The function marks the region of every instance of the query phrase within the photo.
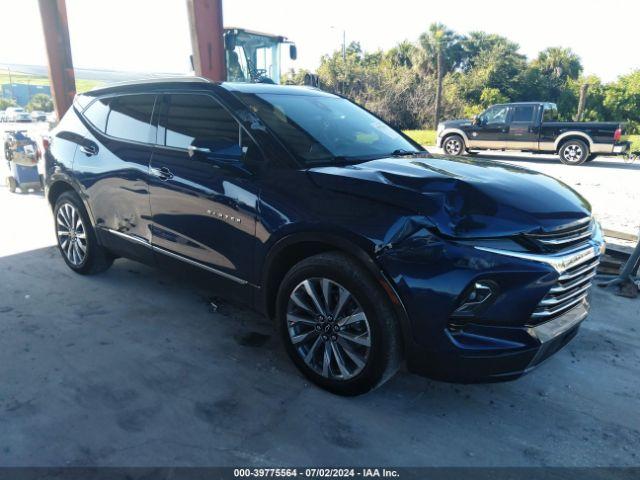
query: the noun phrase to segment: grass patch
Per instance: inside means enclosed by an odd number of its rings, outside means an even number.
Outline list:
[[[404,133],[416,142],[422,145],[428,146],[432,146],[436,144],[436,130],[404,130],[403,133]]]
[[[14,83],[19,83],[37,85],[49,85],[50,83],[48,77],[42,76],[17,73],[12,73],[10,78],[9,74],[7,70],[0,70],[0,84],[5,84],[10,83],[10,79]],[[90,90],[95,87],[103,85],[105,82],[93,80],[76,79],[76,92],[81,93]]]
[[[630,135],[626,136],[627,140],[632,142],[631,151],[640,151],[640,135]]]

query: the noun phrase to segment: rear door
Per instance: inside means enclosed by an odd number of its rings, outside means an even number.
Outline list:
[[[507,121],[509,110],[509,106],[505,105],[497,105],[488,109],[482,114],[478,118],[477,124],[473,125],[469,135],[469,147],[475,147],[487,149],[502,149],[506,148],[506,141],[505,134],[508,128]]]
[[[256,210],[258,190],[252,177],[241,170],[221,166],[227,162],[239,165],[244,154],[259,155],[257,147],[223,105],[209,93],[174,93],[164,96],[158,130],[158,144],[154,149],[151,164],[150,200],[153,217],[152,240],[159,261],[167,257],[195,265],[241,283],[246,283],[252,274]]]
[[[522,150],[538,150],[539,123],[537,120],[539,112],[539,106],[532,104],[517,104],[510,107],[510,112],[508,116],[508,128],[504,138],[505,140],[507,149]]]
[[[149,226],[151,217],[148,184],[149,166],[152,144],[155,140],[155,128],[150,125],[156,98],[155,94],[133,94],[96,99],[84,112],[84,117],[90,124],[86,134],[75,156],[74,171],[85,192],[102,240],[109,246],[145,260],[153,258],[149,248],[151,237]]]

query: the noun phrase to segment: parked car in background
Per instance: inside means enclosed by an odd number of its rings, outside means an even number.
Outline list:
[[[37,111],[32,111],[30,115],[32,120],[33,121],[45,121],[47,117],[47,114],[43,111],[39,111],[35,110]]]
[[[5,112],[6,122],[31,122],[32,120],[30,115],[24,108],[20,107],[8,107]]]
[[[312,88],[243,83],[214,83],[192,77],[110,86],[79,95],[52,135],[46,154],[46,196],[52,208],[60,253],[70,269],[83,275],[106,271],[118,255],[182,271],[200,271],[226,295],[246,302],[275,320],[290,358],[303,374],[320,386],[341,395],[361,394],[389,379],[404,360],[410,371],[446,380],[469,382],[513,379],[529,371],[571,341],[589,310],[588,293],[604,243],[587,200],[554,178],[506,164],[454,157],[434,158],[419,145],[349,100]]]
[[[629,151],[631,143],[622,141],[623,125],[619,122],[565,122],[557,121],[557,105],[549,102],[522,102],[516,103],[493,105],[472,120],[454,120],[442,122],[437,126],[437,146],[442,148],[447,154],[458,155],[483,150],[513,150],[536,153],[557,153],[562,162],[569,165],[578,165],[594,159],[600,155],[623,155]]]
[[[0,110],[0,122],[4,122],[5,120],[5,116],[6,114],[5,110]]]

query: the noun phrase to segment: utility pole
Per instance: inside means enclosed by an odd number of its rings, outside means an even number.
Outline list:
[[[11,69],[8,65],[7,70],[8,68],[9,78],[9,85],[11,98],[13,101],[14,97],[13,85]]]
[[[586,104],[586,101],[589,84],[585,82],[581,85],[579,95],[579,100],[577,113],[574,121],[582,121]]]
[[[437,53],[437,84],[435,104],[434,121],[434,128],[436,128],[439,122],[441,109],[442,95],[443,71],[444,61],[442,49],[442,46],[440,46]]]
[[[343,30],[343,34],[342,49],[342,53],[343,61],[346,61],[346,32],[347,31]]]

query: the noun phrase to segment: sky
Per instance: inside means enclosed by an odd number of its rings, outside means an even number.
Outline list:
[[[596,74],[606,82],[640,68],[640,0],[634,0],[511,0],[458,0],[452,1],[386,0],[223,0],[224,24],[283,35],[296,42],[298,49],[298,60],[294,62],[283,56],[283,67],[315,69],[322,55],[340,48],[344,30],[347,42],[358,40],[365,51],[388,49],[403,40],[413,41],[434,22],[441,22],[459,33],[481,30],[502,35],[519,44],[526,57],[534,58],[540,50],[550,46],[568,46],[581,57],[586,74]],[[188,72],[191,49],[185,0],[66,0],[75,67],[148,72]],[[47,65],[37,0],[0,0],[0,9],[5,17],[21,21],[3,21],[0,30],[0,69],[4,63]]]

